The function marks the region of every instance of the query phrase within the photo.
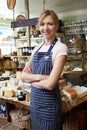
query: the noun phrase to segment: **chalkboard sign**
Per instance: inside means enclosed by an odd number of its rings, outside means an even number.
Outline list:
[[[36,25],[38,22],[38,18],[31,18],[33,19],[28,19],[22,20],[11,22],[11,28],[23,27],[28,26]]]

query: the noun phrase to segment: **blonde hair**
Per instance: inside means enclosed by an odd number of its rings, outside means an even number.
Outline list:
[[[38,20],[38,24],[40,25],[42,21],[45,17],[50,16],[48,15],[52,16],[53,20],[54,20],[55,24],[58,24],[59,20],[57,14],[52,10],[46,10],[42,12]]]

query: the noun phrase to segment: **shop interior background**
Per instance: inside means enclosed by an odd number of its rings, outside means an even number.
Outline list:
[[[29,11],[28,9],[29,14],[28,14],[30,19],[31,18],[39,17],[41,11],[45,9],[53,9],[58,14],[59,18],[60,19],[67,22],[73,22],[78,21],[87,20],[87,0],[82,0],[84,1],[78,0],[72,0],[74,1],[68,0],[54,0],[56,1],[50,0],[37,0],[37,3],[36,0],[28,0],[29,6]],[[13,33],[13,29],[11,27],[11,22],[14,20],[16,20],[16,18],[18,15],[22,15],[26,17],[26,11],[27,13],[26,6],[27,0],[16,0],[16,2],[15,6],[13,10],[8,9],[7,4],[7,0],[0,0],[0,47],[2,50],[2,56],[5,52],[7,56],[11,50],[12,44],[13,46],[14,40],[12,39]],[[86,38],[87,40],[87,36],[86,34]],[[8,47],[9,44],[9,49]],[[21,1],[21,5],[20,3]]]

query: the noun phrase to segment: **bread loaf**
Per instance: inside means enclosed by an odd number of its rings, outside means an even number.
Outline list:
[[[63,92],[69,99],[73,99],[77,97],[77,93],[75,89],[71,89],[67,90],[63,90]]]

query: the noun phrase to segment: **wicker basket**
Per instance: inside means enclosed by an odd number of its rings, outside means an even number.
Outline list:
[[[10,111],[10,113],[11,119],[13,124],[17,126],[21,129],[27,128],[25,129],[30,130],[30,117],[29,113],[26,113],[28,112],[22,109],[14,109]]]

